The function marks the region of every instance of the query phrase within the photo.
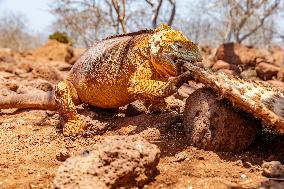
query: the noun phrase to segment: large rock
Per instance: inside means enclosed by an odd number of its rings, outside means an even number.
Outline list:
[[[140,187],[144,185],[155,174],[157,165],[160,157],[160,151],[157,146],[151,144],[141,137],[135,136],[108,136],[101,143],[93,146],[88,150],[83,151],[81,154],[71,157],[64,162],[58,169],[54,181],[55,187],[60,188],[90,188],[114,188],[121,187],[130,188],[135,186]]]
[[[248,147],[254,139],[257,131],[257,121],[247,116],[246,113],[236,110],[227,100],[220,100],[220,97],[213,91],[207,88],[202,88],[197,90],[188,97],[185,108],[183,122],[185,132],[192,145],[206,150],[223,151],[240,151]]]
[[[272,161],[270,162],[265,162],[262,164],[263,174],[263,175],[267,177],[278,178],[283,178],[284,176],[284,165],[280,164],[282,163],[278,161]]]
[[[5,48],[0,48],[0,62],[13,63],[15,63],[14,55],[12,51],[12,50]]]
[[[233,64],[230,64],[222,60],[217,60],[212,67],[212,69],[213,71],[222,72],[233,75],[239,75],[241,73],[239,68],[237,68],[239,67]]]
[[[284,82],[276,80],[267,80],[267,82],[279,88],[280,88],[284,89]]]
[[[283,65],[284,63],[284,49],[280,47],[276,47],[278,46],[274,47],[271,49],[272,53],[272,56],[274,60],[274,63],[277,65]]]
[[[280,71],[280,67],[272,64],[264,63],[259,63],[256,67],[257,76],[263,80],[270,80],[277,77],[278,72]]]
[[[231,64],[240,65],[250,66],[254,66],[256,65],[256,61],[257,55],[254,49],[252,48],[247,47],[237,43],[225,43],[227,44],[222,44],[217,50],[215,57],[216,60],[222,60]]]
[[[56,61],[64,61],[69,62],[74,56],[74,54],[73,47],[72,47],[68,44],[61,43],[55,40],[49,40],[46,44],[40,47],[33,50],[32,52],[33,58],[37,59],[35,60],[42,59]]]
[[[57,83],[62,80],[63,80],[63,76],[62,76],[61,72],[52,66],[43,64],[31,64],[33,78],[41,78],[46,80],[52,83]]]
[[[284,50],[279,47],[275,47],[271,49],[266,49],[256,48],[250,47],[236,43],[225,43],[227,44],[222,44],[217,50],[215,56],[215,60],[222,60],[227,62],[231,64],[240,65],[244,67],[253,67],[258,64],[261,63],[266,63],[278,65],[282,65],[284,62]]]

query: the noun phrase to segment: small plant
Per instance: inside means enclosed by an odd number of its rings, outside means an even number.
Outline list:
[[[59,31],[52,33],[54,34],[49,35],[49,39],[53,39],[58,41],[59,42],[67,44],[71,44],[72,46],[72,41],[70,37],[68,36],[66,32],[57,32]]]

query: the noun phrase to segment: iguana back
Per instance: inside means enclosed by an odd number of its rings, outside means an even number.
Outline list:
[[[127,90],[129,81],[136,70],[138,66],[145,64],[146,67],[149,66],[146,58],[142,56],[137,45],[139,43],[148,39],[150,31],[144,31],[146,32],[135,33],[107,38],[101,41],[97,42],[80,57],[74,65],[71,71],[68,79],[74,86],[80,100],[86,103],[100,107],[107,108],[112,108],[121,106],[132,102],[134,98]]]

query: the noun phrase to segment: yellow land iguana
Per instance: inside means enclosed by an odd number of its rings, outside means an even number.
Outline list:
[[[174,30],[165,25],[161,25],[160,27],[154,30],[147,30],[126,34],[112,36],[97,42],[79,58],[72,68],[67,79],[57,84],[56,89],[52,92],[41,95],[30,95],[26,94],[6,97],[0,99],[0,109],[9,108],[30,108],[58,110],[63,124],[63,135],[69,135],[84,130],[86,126],[80,119],[75,106],[80,103],[85,103],[103,108],[113,108],[125,105],[138,99],[147,100],[152,102],[159,101],[174,93],[184,80],[189,77],[189,73],[185,73],[179,74],[180,70],[176,60],[180,59],[192,62],[201,61],[202,59],[198,46],[192,42],[184,35],[179,31]]]

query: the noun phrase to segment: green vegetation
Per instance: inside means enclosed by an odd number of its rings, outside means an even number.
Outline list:
[[[57,31],[53,33],[54,34],[49,35],[49,39],[53,39],[58,41],[59,42],[67,44],[71,44],[73,43],[71,38],[68,36],[66,32],[59,32]]]

